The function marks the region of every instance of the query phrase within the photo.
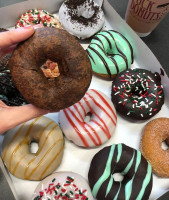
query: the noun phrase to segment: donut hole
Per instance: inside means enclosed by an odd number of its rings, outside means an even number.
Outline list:
[[[167,150],[169,149],[169,145],[167,141],[167,139],[163,141],[161,145],[161,148],[166,151]]]
[[[34,140],[33,139],[30,143],[30,153],[35,154],[36,154],[39,148],[39,146],[38,141]]]
[[[113,176],[114,181],[118,182],[122,182],[124,178],[124,176],[120,173],[115,173],[111,176]]]
[[[85,10],[81,11],[82,12],[78,14],[80,14],[79,17],[83,19],[88,19],[92,18],[95,12],[93,11],[95,10],[90,9],[89,10]]]
[[[140,84],[138,85],[137,85],[131,89],[131,93],[133,94],[133,97],[139,98],[137,97],[144,96],[147,92],[148,91],[144,89],[146,88],[143,88]]]
[[[84,122],[88,123],[91,119],[92,113],[90,112],[88,112],[85,117],[84,120]]]
[[[41,69],[43,72],[45,77],[49,79],[58,77],[60,74],[58,64],[59,63],[53,62],[52,61],[48,59],[41,67]]]

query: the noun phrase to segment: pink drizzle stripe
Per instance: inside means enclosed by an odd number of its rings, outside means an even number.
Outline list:
[[[85,139],[80,133],[80,132],[76,126],[71,119],[66,110],[65,108],[63,111],[65,115],[69,122],[72,126],[82,141],[84,145],[84,146],[89,147],[89,145]]]
[[[84,112],[85,117],[86,115],[87,114],[85,109],[82,105],[81,101],[78,102],[81,107],[83,110]]]
[[[92,131],[95,135],[99,143],[98,145],[101,145],[102,143],[102,142],[99,136],[96,132],[92,126],[87,123],[84,125],[87,125]]]
[[[87,97],[83,97],[84,100],[91,111],[92,113],[93,114],[102,122],[106,130],[102,129],[105,133],[108,139],[112,136],[111,135],[108,128],[105,123],[96,113],[95,111],[94,113],[94,111],[91,107],[89,103],[86,98]],[[101,126],[103,125],[99,124],[100,127],[103,127]],[[90,97],[90,96],[88,93],[89,97]],[[94,99],[92,98],[91,98],[92,100]],[[98,106],[100,107],[99,104]]]
[[[93,101],[100,109],[104,111],[106,115],[110,118],[114,125],[115,126],[116,126],[116,122],[114,120],[110,115],[98,102],[88,93],[86,93]]]
[[[76,110],[80,117],[83,122],[84,120],[79,110],[76,105],[75,103],[73,106],[75,110]]]
[[[117,116],[112,108],[103,96],[97,91],[93,89],[90,89],[99,96],[106,105],[110,110],[113,114],[117,122]]]
[[[91,140],[92,140],[95,145],[99,145],[98,144],[89,131],[84,127],[85,123],[81,122],[79,119],[70,108],[67,108],[74,118],[78,123],[84,130],[89,136]]]

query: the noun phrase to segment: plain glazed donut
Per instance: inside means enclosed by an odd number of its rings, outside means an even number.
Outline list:
[[[113,200],[117,199],[124,200],[148,200],[152,189],[152,171],[151,166],[141,154],[139,150],[136,150],[123,144],[116,144],[106,147],[101,150],[93,157],[88,174],[89,184],[91,188],[93,196],[99,200]],[[115,181],[113,175],[119,173],[124,177],[122,181]]]
[[[64,147],[64,141],[62,133],[58,125],[52,120],[46,117],[40,117],[29,121],[7,132],[7,134],[5,135],[2,147],[2,157],[4,162],[10,173],[19,178],[27,180],[40,180],[52,173],[60,164],[62,159]],[[31,142],[35,142],[33,141],[37,142],[39,147],[37,153],[31,153],[30,146]]]
[[[161,79],[160,75],[156,72],[157,73],[153,73],[147,70],[137,68],[139,69],[131,69],[124,71],[117,75],[115,79],[112,84],[112,101],[114,104],[117,110],[121,115],[123,117],[130,120],[146,120],[152,117],[160,111],[162,106],[164,103],[164,96],[163,87],[161,84]]]
[[[20,18],[15,25],[15,29],[16,28],[27,26],[31,24],[31,25],[34,24],[32,25],[38,24],[42,24],[44,26],[56,28],[61,28],[60,22],[58,20],[55,16],[51,14],[48,11],[44,10],[36,9],[32,9],[27,12],[23,13]]]
[[[78,41],[74,37],[64,30],[47,27],[42,28],[35,29],[35,34],[30,38],[18,46],[11,57],[9,65],[13,80],[17,88],[23,96],[28,102],[46,110],[57,111],[66,107],[68,107],[79,101],[84,95],[90,85],[92,74],[91,66],[87,54]],[[43,73],[41,67],[48,59],[54,62],[57,62],[60,74],[57,78],[48,79]]]
[[[56,200],[82,200],[93,200],[92,194],[88,184],[86,180],[80,175],[76,173],[70,172],[57,172],[44,179],[44,180],[40,182],[35,191],[32,200],[37,200],[41,199],[46,200],[52,199],[51,200],[57,199]]]
[[[144,157],[151,163],[152,167],[154,173],[161,177],[164,177],[169,178],[169,149],[165,150],[162,149],[162,142],[168,139],[169,139],[169,118],[158,118],[156,119],[155,119],[146,124],[143,131],[141,140],[140,145],[140,149]]]
[[[116,111],[112,102],[106,95],[99,91],[92,89],[90,89],[80,101],[72,106],[68,108],[64,109],[59,112],[59,123],[63,132],[67,138],[75,143],[76,145],[86,147],[93,147],[101,145],[110,139],[115,130],[117,120]],[[90,121],[85,122],[85,117],[90,114]]]
[[[62,5],[59,10],[59,19],[61,23],[63,28],[73,35],[81,39],[89,38],[90,37],[100,30],[103,26],[105,20],[103,11],[102,10],[100,6],[92,0],[80,0],[76,1],[72,0],[66,0]]]
[[[96,34],[91,41],[87,49],[87,52],[91,62],[93,72],[98,75],[109,79],[113,78],[119,73],[129,68],[133,62],[133,49],[129,41],[120,33],[114,30],[110,30],[108,31],[104,30]]]

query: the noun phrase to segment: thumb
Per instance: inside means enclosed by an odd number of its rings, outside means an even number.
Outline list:
[[[31,26],[25,26],[27,27],[23,27],[13,30],[0,33],[0,48],[5,48],[11,46],[27,39],[34,33],[34,28]]]

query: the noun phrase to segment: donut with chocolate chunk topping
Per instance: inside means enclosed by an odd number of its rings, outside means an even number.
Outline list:
[[[89,86],[91,81],[92,73],[90,61],[85,51],[77,40],[67,32],[65,30],[44,27],[36,30],[33,36],[19,45],[14,52],[10,60],[9,66],[10,68],[14,83],[23,96],[28,102],[33,104],[41,108],[53,111],[59,111],[59,110],[70,106],[79,101],[83,97]],[[45,76],[41,68],[45,64],[47,60],[57,63],[56,68],[58,67],[58,76],[54,76],[51,78]],[[51,67],[49,62],[49,67],[52,71],[54,67]]]

